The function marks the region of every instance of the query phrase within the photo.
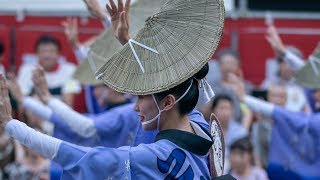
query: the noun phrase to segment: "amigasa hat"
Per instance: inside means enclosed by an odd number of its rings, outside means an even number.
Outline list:
[[[295,78],[296,82],[302,86],[312,89],[319,89],[320,87],[320,42],[317,47],[315,49],[312,55],[309,56],[309,60],[308,61],[303,68],[296,73]]]
[[[94,74],[98,69],[102,67],[109,58],[123,46],[119,42],[115,37],[111,27],[101,34],[91,46],[90,57],[83,59],[76,70],[74,74],[75,79],[79,80],[81,84],[89,85],[93,85],[102,84],[104,81],[97,80]],[[130,10],[130,27],[129,32],[131,36],[134,36],[145,24],[143,20],[147,18],[152,15],[159,10],[159,8],[168,0],[139,0],[131,5]]]
[[[223,30],[224,24],[224,4],[223,0],[170,0],[162,6],[160,10],[145,20],[145,26],[138,32],[136,36],[132,39],[110,58],[105,57],[101,54],[92,53],[93,59],[98,58],[107,58],[105,65],[97,71],[96,76],[99,80],[103,80],[104,83],[117,91],[137,95],[146,95],[161,92],[169,89],[181,83],[191,77],[196,73],[209,61],[219,44]]]

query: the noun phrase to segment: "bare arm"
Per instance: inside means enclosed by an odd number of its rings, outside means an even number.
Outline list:
[[[304,60],[300,58],[288,50],[286,48],[282,41],[282,40],[275,26],[269,26],[267,30],[267,33],[266,38],[269,43],[276,53],[284,57],[284,59],[293,69],[298,70],[302,68],[305,64]]]
[[[118,8],[113,1],[114,0],[110,0],[110,7],[107,3],[106,7],[109,14],[110,14],[111,20],[112,29],[116,37],[122,45],[126,44],[129,40],[130,39],[129,34],[129,18],[130,6],[131,0],[126,0],[125,6],[124,6],[122,1],[120,0],[118,2]]]

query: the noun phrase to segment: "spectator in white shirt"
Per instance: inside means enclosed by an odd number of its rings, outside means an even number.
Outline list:
[[[60,55],[60,49],[61,47],[59,41],[55,38],[51,36],[47,35],[43,35],[37,40],[35,48],[38,59],[36,63],[31,63],[23,64],[19,70],[18,75],[18,82],[21,87],[22,91],[24,95],[28,95],[32,92],[33,88],[32,77],[32,71],[37,65],[41,65],[44,69],[46,73],[46,77],[50,91],[54,95],[61,97],[62,100],[72,107],[73,103],[74,94],[80,92],[81,88],[78,82],[72,79],[72,76],[77,66],[67,62],[63,62],[59,61]]]

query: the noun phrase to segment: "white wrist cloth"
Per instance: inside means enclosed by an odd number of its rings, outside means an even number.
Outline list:
[[[7,123],[5,129],[8,134],[17,140],[22,144],[43,156],[50,159],[53,159],[56,155],[59,149],[60,145],[62,141],[44,134],[36,131],[25,124],[17,120],[13,119]]]
[[[23,100],[23,107],[35,114],[41,118],[48,121],[53,113],[51,109],[43,104],[39,101],[38,101],[31,97],[25,97]]]
[[[291,67],[292,68],[295,70],[300,70],[305,64],[305,62],[303,60],[293,53],[287,50],[284,57],[285,62],[288,63]]]
[[[72,109],[61,101],[55,98],[52,98],[48,103],[48,105],[53,111],[55,113],[76,133],[81,136],[86,138],[91,137],[93,137],[96,133],[96,129],[93,120],[84,116],[77,112]]]
[[[275,107],[275,105],[271,103],[261,100],[252,96],[246,95],[244,99],[244,103],[247,104],[249,108],[255,112],[260,113],[266,116],[272,116],[273,111]]]

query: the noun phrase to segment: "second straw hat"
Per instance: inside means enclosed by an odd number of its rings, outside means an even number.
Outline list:
[[[110,87],[120,92],[138,95],[146,95],[161,92],[169,89],[177,85],[191,77],[197,72],[209,61],[219,44],[223,30],[224,20],[224,5],[222,0],[170,0],[163,5],[159,11],[145,20],[145,26],[140,30],[136,36],[132,39],[116,53],[112,57],[107,59],[105,65],[96,72],[96,77],[101,80]],[[96,53],[92,58],[106,58]]]
[[[92,49],[90,54],[99,54],[99,56],[95,56],[91,59],[87,58],[83,59],[74,73],[74,77],[79,80],[81,84],[90,85],[94,85],[101,84],[104,82],[95,79],[94,73],[105,64],[106,60],[111,57],[114,53],[122,47],[122,46],[115,37],[112,31],[112,28],[110,27],[97,38],[90,48]],[[168,0],[138,0],[133,4],[131,5],[130,12],[130,35],[133,36],[144,26],[144,21],[142,20],[147,18],[159,10],[159,8]],[[98,58],[103,57],[105,58]]]
[[[296,82],[301,85],[307,88],[314,89],[319,89],[320,87],[320,42],[317,47],[315,49],[313,53],[309,58],[308,62],[306,62],[305,66],[296,73],[295,78]]]

